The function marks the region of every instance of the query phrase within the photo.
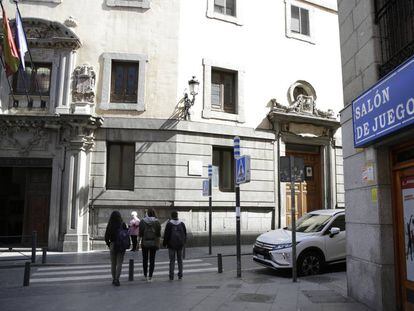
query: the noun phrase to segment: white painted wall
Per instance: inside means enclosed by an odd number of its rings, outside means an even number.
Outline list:
[[[151,9],[109,7],[105,5],[106,1],[89,0],[85,1],[73,0],[64,0],[59,5],[40,2],[25,2],[18,4],[23,18],[34,17],[62,23],[71,16],[77,21],[77,27],[71,29],[78,35],[83,45],[78,51],[75,66],[87,63],[93,66],[96,72],[97,87],[96,92],[96,99],[99,104],[102,85],[102,70],[103,62],[101,54],[111,52],[146,54],[149,59],[146,78],[145,103],[146,109],[145,113],[129,112],[107,112],[96,110],[100,115],[107,116],[112,114],[121,115],[139,115],[148,118],[168,118],[171,114],[172,110],[175,105],[176,89],[177,54],[179,10],[178,11],[179,0],[151,0]],[[13,19],[15,15],[15,6],[11,3],[4,1],[5,6],[9,19]]]
[[[285,0],[261,0],[259,6],[253,6],[251,1],[238,1],[243,26],[206,17],[208,1],[181,0],[178,71],[178,102],[187,86],[187,81],[195,74],[201,82],[200,89],[203,90],[202,59],[206,58],[238,65],[245,69],[245,81],[244,98],[246,122],[242,125],[255,128],[262,122],[269,110],[266,106],[272,98],[276,98],[281,104],[288,105],[287,92],[290,85],[298,80],[305,80],[313,85],[317,93],[317,108],[323,110],[333,109],[337,114],[342,106],[342,88],[338,22],[336,12],[313,5],[313,18],[311,22],[311,30],[314,34],[315,44],[286,37]],[[202,118],[203,97],[201,92],[197,97],[192,116],[193,120],[222,123],[229,123],[229,121],[207,120]],[[332,4],[336,5],[336,1],[331,0]]]
[[[321,0],[307,1],[318,3],[313,8],[313,18],[311,22],[311,30],[314,34],[315,44],[309,43],[286,37],[285,0],[261,0],[259,6],[251,6],[253,2],[238,0],[238,8],[242,26],[207,17],[207,0],[151,0],[151,9],[123,8],[107,7],[104,1],[89,1],[65,0],[58,4],[35,2],[24,2],[19,5],[23,17],[38,17],[63,23],[69,16],[73,16],[79,25],[72,29],[82,41],[82,46],[78,51],[75,66],[88,62],[95,68],[97,75],[97,100],[99,104],[102,85],[102,54],[108,52],[138,53],[148,55],[149,60],[147,69],[145,91],[145,112],[96,111],[102,115],[134,115],[147,118],[167,118],[172,115],[177,104],[182,97],[191,76],[196,75],[201,82],[200,89],[202,91],[202,59],[206,58],[223,62],[229,62],[245,69],[244,101],[246,121],[243,126],[257,128],[269,110],[266,106],[273,97],[281,103],[287,105],[287,90],[292,83],[298,80],[306,80],[313,85],[317,93],[317,108],[324,110],[331,109],[338,113],[342,102],[341,71],[337,14],[331,9],[336,7],[336,0]],[[200,92],[193,108],[192,120],[222,123],[229,121],[207,120],[202,118],[203,96]],[[9,18],[14,18],[15,10],[11,3],[4,2]]]

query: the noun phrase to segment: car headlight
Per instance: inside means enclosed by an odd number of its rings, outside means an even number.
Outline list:
[[[278,250],[286,248],[290,248],[292,247],[292,243],[285,243],[283,244],[279,244],[275,245],[272,249],[274,252],[274,250]],[[298,243],[300,242],[296,242],[296,246]]]

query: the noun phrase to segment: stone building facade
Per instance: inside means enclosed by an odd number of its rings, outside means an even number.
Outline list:
[[[205,244],[208,236],[208,198],[202,196],[202,180],[207,178],[207,166],[213,164],[213,244],[233,243],[235,238],[233,137],[241,137],[241,153],[251,157],[251,182],[241,185],[241,230],[246,243],[260,233],[289,223],[289,191],[278,179],[279,156],[290,154],[305,157],[309,173],[307,181],[298,185],[298,215],[313,209],[344,207],[341,139],[337,116],[342,102],[342,90],[340,76],[339,41],[336,1],[265,1],[264,6],[251,8],[244,1],[184,0],[164,0],[46,1],[21,1],[19,5],[34,62],[39,69],[33,74],[44,89],[26,95],[19,77],[9,79],[15,90],[11,93],[4,73],[1,79],[1,106],[0,123],[6,135],[0,138],[0,167],[5,173],[2,184],[12,181],[0,197],[4,200],[8,231],[27,234],[36,228],[40,240],[51,249],[81,251],[103,247],[102,237],[110,213],[117,208],[126,220],[134,209],[141,218],[147,208],[155,208],[163,224],[175,208],[189,228],[192,244]],[[199,91],[191,105],[188,82],[194,75],[199,82]],[[14,7],[5,3],[6,12],[14,12]],[[21,217],[13,218],[16,203]],[[45,85],[41,77],[50,79]],[[190,113],[186,115],[186,103]]]
[[[409,182],[413,167],[412,146],[413,129],[407,121],[398,122],[403,117],[401,108],[407,103],[404,117],[414,112],[410,107],[411,100],[397,100],[398,96],[409,96],[411,80],[403,77],[404,68],[409,68],[414,53],[413,6],[411,1],[358,1],[338,0],[338,7],[342,58],[344,101],[344,108],[341,113],[343,144],[347,238],[347,274],[349,295],[375,310],[412,310],[414,302],[414,288],[410,271],[414,266],[406,246],[411,247],[411,235],[408,200]],[[387,118],[378,115],[379,102],[386,110]],[[360,105],[364,105],[364,115],[362,116]],[[366,120],[361,128],[360,119]],[[377,130],[377,126],[382,126],[381,132]],[[381,125],[376,124],[381,117]],[[402,126],[396,128],[397,122]]]

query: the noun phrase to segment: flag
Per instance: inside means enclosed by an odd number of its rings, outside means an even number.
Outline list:
[[[24,30],[19,11],[17,9],[16,14],[16,21],[15,19],[16,25],[16,37],[15,39],[19,54],[21,66],[22,66],[23,70],[25,70],[25,63],[24,59],[25,55],[28,51],[28,47]]]
[[[13,37],[9,23],[9,22],[6,16],[5,10],[3,8],[3,48],[4,58],[6,69],[6,75],[9,76],[17,72],[20,63],[19,56]]]

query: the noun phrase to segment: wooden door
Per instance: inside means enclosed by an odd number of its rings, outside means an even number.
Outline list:
[[[49,207],[51,183],[51,169],[47,168],[28,168],[26,176],[26,193],[25,204],[24,227],[24,234],[30,234],[34,231],[37,231],[37,239],[39,245],[47,245],[48,238],[49,218]]]
[[[291,152],[287,151],[288,156],[292,155],[295,157],[299,157],[304,159],[305,169],[305,181],[301,183],[295,183],[295,195],[296,219],[300,218],[304,213],[323,208],[322,203],[322,184],[321,161],[320,153]],[[286,182],[286,221],[287,225],[291,225],[291,184]]]

